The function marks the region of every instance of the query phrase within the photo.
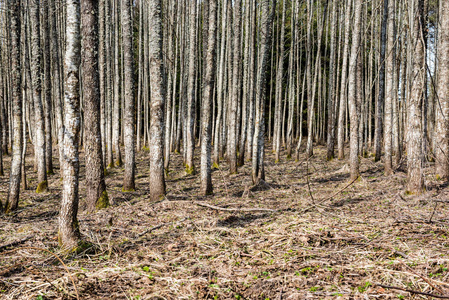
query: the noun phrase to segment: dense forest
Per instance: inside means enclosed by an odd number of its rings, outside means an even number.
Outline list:
[[[0,0],[0,297],[7,299],[280,299],[418,299],[449,298],[448,228],[449,134],[449,0],[17,0]]]

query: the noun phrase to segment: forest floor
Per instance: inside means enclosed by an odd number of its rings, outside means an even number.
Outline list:
[[[49,180],[50,192],[35,195],[36,180],[31,157],[27,162],[28,189],[21,194],[20,210],[9,216],[0,216],[0,299],[76,299],[76,293],[80,299],[396,299],[432,299],[432,297],[390,288],[391,286],[437,296],[449,295],[449,204],[435,201],[448,199],[449,188],[433,178],[433,164],[426,165],[426,194],[420,197],[405,194],[406,173],[403,165],[390,177],[383,176],[383,164],[373,162],[373,158],[361,160],[361,177],[355,182],[349,181],[349,169],[346,161],[325,161],[325,147],[317,146],[313,157],[307,161],[303,155],[298,162],[284,159],[275,165],[273,155],[266,150],[266,183],[255,187],[251,185],[250,164],[241,167],[237,175],[229,175],[226,162],[222,169],[213,171],[214,196],[206,197],[199,196],[199,176],[185,176],[180,155],[174,155],[167,181],[167,197],[153,203],[149,201],[148,151],[139,153],[137,160],[137,192],[121,193],[123,168],[111,169],[106,179],[111,207],[89,215],[84,210],[84,167],[81,168],[81,198],[79,218],[83,238],[96,246],[80,254],[64,257],[58,253],[57,223],[61,194],[61,183],[58,175],[52,175]],[[8,176],[0,177],[0,200],[7,198]],[[5,157],[6,170],[9,174],[10,157]],[[28,247],[44,248],[48,252]],[[230,209],[217,211],[216,207]]]

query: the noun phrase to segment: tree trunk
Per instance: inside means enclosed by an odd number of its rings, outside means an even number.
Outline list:
[[[134,77],[133,54],[133,37],[132,10],[132,6],[129,0],[122,0],[121,13],[121,18],[123,46],[123,52],[124,96],[125,107],[123,116],[124,120],[123,124],[124,130],[125,158],[125,167],[123,187],[123,191],[135,191],[135,143],[134,116],[135,112],[134,99]]]
[[[358,106],[359,106],[357,94],[357,68],[361,60],[358,60],[360,44],[361,40],[361,18],[363,1],[355,1],[354,10],[354,20],[351,51],[349,63],[348,90],[348,99],[350,118],[350,170],[351,180],[355,180],[359,175],[359,117]]]
[[[349,48],[350,38],[350,25],[351,8],[352,0],[347,1],[345,16],[345,34],[343,54],[342,71],[341,78],[340,99],[340,103],[338,125],[337,141],[338,147],[338,159],[340,160],[344,159],[345,155],[344,151],[345,137],[345,118],[347,103],[347,80]]]
[[[395,37],[394,33],[395,23],[395,1],[385,0],[388,6],[387,9],[388,20],[387,39],[387,54],[385,65],[385,116],[384,136],[385,148],[385,175],[391,175],[393,171],[392,166],[393,134],[393,111],[394,95],[397,91],[394,85],[395,53]]]
[[[52,128],[51,124],[52,116],[51,93],[51,72],[50,49],[50,34],[48,14],[49,9],[48,0],[42,0],[43,14],[42,18],[43,24],[43,34],[44,46],[43,50],[44,70],[44,84],[45,122],[45,142],[46,150],[45,148],[46,174],[53,174],[52,151]]]
[[[96,0],[82,0],[81,5],[82,29],[82,58],[83,90],[84,114],[85,149],[86,181],[86,201],[88,206],[88,210],[92,212],[97,209],[105,208],[109,205],[104,176],[103,156],[101,137],[100,95],[99,68],[98,46],[99,42],[98,29],[98,5]]]
[[[150,76],[151,90],[151,107],[150,130],[150,199],[155,202],[165,195],[164,160],[164,104],[166,97],[165,82],[162,46],[163,37],[162,28],[162,5],[161,0],[151,0],[148,7],[149,9],[150,30],[149,41]]]
[[[21,176],[22,154],[23,141],[22,140],[22,132],[23,128],[22,117],[21,72],[21,64],[20,55],[21,51],[20,30],[21,26],[20,13],[20,2],[15,0],[8,0],[8,8],[10,12],[10,51],[11,73],[12,103],[13,145],[9,187],[8,196],[5,207],[6,214],[18,209],[19,196]]]
[[[254,185],[265,179],[264,168],[264,144],[265,126],[264,122],[266,91],[266,69],[268,65],[269,54],[270,50],[272,33],[274,10],[275,12],[276,1],[265,0],[261,0],[261,18],[259,58],[256,86],[256,100],[255,107],[256,111],[254,137],[253,138],[252,165],[252,178]],[[271,3],[271,12],[270,9],[270,1]]]
[[[439,8],[439,25],[441,26],[438,30],[438,58],[437,99],[439,99],[439,106],[436,107],[436,121],[435,126],[436,130],[435,137],[435,154],[436,160],[435,165],[437,178],[444,179],[446,182],[449,178],[449,161],[448,157],[449,145],[449,67],[449,1],[440,1]]]
[[[415,5],[411,11],[413,18],[412,34],[413,50],[414,48],[413,69],[411,74],[412,86],[408,101],[408,128],[407,151],[408,181],[407,188],[410,193],[421,194],[424,189],[422,142],[422,124],[421,120],[422,116],[423,93],[425,72],[425,62],[423,38],[424,19],[423,14],[423,0],[415,0]]]
[[[217,12],[217,0],[209,0],[209,27],[207,47],[205,80],[204,81],[205,84],[203,92],[202,123],[201,156],[201,193],[204,195],[210,195],[213,191],[211,176],[211,125],[212,117],[211,119],[212,112],[211,108],[212,104],[215,81],[215,68],[216,54]]]
[[[63,174],[63,187],[61,207],[59,218],[59,244],[64,250],[69,251],[77,248],[80,237],[79,224],[77,218],[79,195],[79,151],[80,109],[79,82],[80,46],[80,0],[66,0],[66,7],[67,13],[66,34],[65,71],[64,122],[64,133],[63,164],[62,168]]]
[[[47,192],[48,186],[45,155],[46,151],[45,140],[45,122],[42,102],[41,67],[41,52],[42,54],[40,39],[40,12],[39,1],[32,1],[30,10],[31,32],[31,64],[34,111],[34,124],[36,132],[35,141],[35,153],[37,165],[37,175],[38,185],[36,191],[38,193]]]
[[[196,91],[195,93],[196,71],[196,55],[197,57],[196,48],[197,32],[196,28],[197,22],[197,1],[190,1],[189,37],[189,61],[188,76],[187,99],[187,105],[186,109],[187,113],[186,136],[186,174],[195,174],[194,158],[195,138],[194,126],[195,122],[195,99]]]
[[[242,0],[234,0],[234,18],[233,22],[234,34],[234,49],[232,73],[232,99],[230,102],[230,110],[229,139],[228,143],[229,145],[228,158],[230,165],[230,173],[233,174],[237,173],[237,150],[238,142],[237,144],[238,137],[237,124],[239,120],[237,116],[237,109],[239,100],[241,96],[240,91],[241,84],[240,83],[241,55],[241,6]]]

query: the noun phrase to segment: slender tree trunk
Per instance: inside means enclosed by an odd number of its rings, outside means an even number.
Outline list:
[[[67,11],[66,36],[65,71],[64,124],[64,135],[63,164],[62,168],[63,174],[63,188],[61,206],[59,217],[59,243],[61,247],[67,251],[77,248],[80,237],[79,224],[77,218],[79,195],[79,151],[80,109],[79,80],[80,44],[80,0],[66,0],[66,7]]]
[[[122,0],[121,11],[121,18],[123,46],[123,57],[124,91],[124,101],[125,101],[123,118],[125,153],[125,167],[123,187],[123,191],[135,191],[135,132],[134,125],[135,121],[134,88],[134,76],[133,53],[133,41],[132,6],[129,0]],[[152,32],[156,29],[152,28]]]
[[[109,204],[104,177],[103,154],[101,140],[101,128],[100,103],[101,99],[100,94],[99,67],[98,46],[99,42],[98,29],[98,1],[94,0],[83,0],[81,4],[82,28],[82,62],[83,86],[84,118],[86,174],[86,201],[88,205],[88,210],[91,211],[107,207]]]
[[[261,5],[260,38],[259,60],[258,67],[256,89],[256,100],[255,107],[256,111],[254,136],[253,141],[252,164],[252,179],[254,184],[256,184],[261,180],[265,180],[264,167],[264,143],[265,127],[264,123],[266,92],[266,69],[268,66],[268,62],[271,42],[273,22],[273,18],[276,4],[275,1],[265,0],[261,0],[260,5]],[[271,12],[270,9],[270,1],[271,3]]]
[[[338,1],[334,0],[333,2],[332,17],[332,23],[330,27],[331,43],[331,48],[329,70],[329,81],[328,104],[328,115],[327,138],[327,160],[332,160],[334,157],[334,151],[335,129],[334,103],[335,93],[335,80],[336,56],[337,40],[336,36],[338,19],[337,16],[337,9]]]
[[[195,138],[194,126],[195,122],[195,112],[196,108],[195,103],[195,96],[196,68],[197,64],[196,57],[196,50],[197,32],[196,28],[197,22],[197,1],[190,1],[189,37],[189,63],[188,76],[187,99],[187,105],[186,109],[187,113],[187,122],[186,127],[187,131],[186,140],[186,170],[187,174],[195,174],[194,158]]]
[[[345,118],[347,103],[347,80],[349,48],[350,38],[350,25],[351,8],[352,0],[347,1],[345,16],[345,34],[343,54],[342,71],[341,78],[340,99],[340,103],[338,125],[337,141],[338,147],[338,159],[342,160],[345,156],[344,150],[345,134]]]
[[[438,47],[437,53],[438,55],[438,59],[437,98],[439,102],[439,106],[436,107],[436,122],[435,126],[436,130],[435,137],[435,154],[436,160],[435,165],[436,176],[447,181],[449,178],[449,161],[448,157],[449,149],[449,1],[440,1],[439,8],[439,12]]]
[[[394,85],[395,53],[395,37],[394,33],[395,21],[395,1],[384,0],[388,3],[387,12],[388,17],[387,22],[387,37],[387,53],[385,65],[385,71],[386,75],[385,82],[385,124],[384,128],[385,154],[385,175],[391,175],[393,171],[392,161],[393,139],[393,109],[394,95],[397,91]]]
[[[422,142],[422,124],[421,120],[422,116],[423,93],[425,72],[425,62],[423,38],[424,19],[423,14],[424,9],[423,0],[415,0],[415,4],[412,11],[413,25],[411,27],[413,31],[412,36],[413,47],[414,51],[412,79],[412,84],[410,96],[408,100],[408,128],[407,151],[408,181],[407,188],[410,193],[421,194],[424,189]]]
[[[237,108],[240,97],[241,89],[240,79],[241,59],[241,48],[240,44],[241,38],[241,4],[242,0],[234,0],[234,18],[233,22],[234,32],[234,42],[233,69],[232,79],[233,77],[232,86],[232,99],[230,103],[230,109],[229,140],[228,142],[229,146],[228,157],[230,165],[230,173],[232,174],[237,173],[237,148],[238,144],[237,142],[238,138],[237,123],[239,121],[237,117]]]
[[[32,1],[30,10],[31,32],[31,63],[32,81],[34,108],[34,124],[36,132],[35,143],[35,153],[37,165],[38,185],[36,191],[37,193],[41,193],[47,191],[48,187],[45,152],[46,154],[44,112],[42,102],[41,57],[42,50],[40,40],[40,12],[39,1]]]
[[[150,200],[155,201],[165,196],[164,160],[164,102],[166,98],[165,82],[162,46],[163,44],[162,21],[162,5],[161,0],[151,0],[148,7],[149,11],[150,30],[149,41],[150,74],[151,90],[151,107],[150,130]]]
[[[214,75],[216,56],[216,45],[217,21],[216,23],[217,15],[217,0],[209,0],[209,27],[207,47],[208,47],[206,57],[206,67],[203,96],[202,119],[201,159],[201,193],[205,195],[211,194],[213,191],[211,176],[211,125],[212,117],[211,119],[212,112],[211,108],[212,104],[215,79],[215,73]]]
[[[120,63],[120,54],[119,50],[120,46],[119,23],[119,11],[120,11],[118,7],[121,0],[113,0],[113,5],[114,27],[114,92],[113,115],[113,134],[113,145],[116,157],[115,166],[122,166],[123,162],[122,161],[120,146],[120,104],[121,100],[120,93],[121,82]]]
[[[222,0],[222,19],[221,42],[219,58],[217,86],[217,112],[215,128],[214,141],[214,154],[213,163],[215,167],[219,167],[220,151],[220,147],[223,113],[223,101],[224,91],[225,69],[226,43],[226,30],[228,15],[227,8],[228,6],[226,2],[230,0]]]
[[[286,0],[282,0],[282,14],[280,34],[279,48],[278,65],[276,75],[276,91],[275,100],[274,133],[274,141],[273,139],[275,154],[275,162],[279,162],[280,160],[281,129],[282,118],[281,113],[283,98],[283,92],[284,54],[285,28],[286,6]]]
[[[359,54],[361,38],[361,18],[363,1],[355,1],[354,10],[354,24],[353,28],[351,52],[350,56],[349,65],[348,88],[348,98],[350,118],[350,168],[351,180],[355,180],[359,175],[359,115],[358,108],[357,85],[357,64],[362,62],[358,58]]]
[[[42,0],[43,14],[42,19],[43,25],[43,34],[44,46],[43,50],[44,70],[44,83],[45,123],[45,144],[46,148],[45,150],[46,172],[48,174],[53,174],[52,151],[52,126],[51,122],[52,118],[51,91],[51,72],[50,49],[50,34],[48,14],[49,9],[48,0]]]
[[[23,127],[22,118],[21,72],[21,62],[20,57],[21,49],[20,30],[21,26],[20,11],[20,2],[15,0],[8,0],[8,8],[10,12],[10,50],[11,72],[12,105],[13,143],[9,190],[5,208],[6,213],[10,213],[18,208],[21,175],[22,155],[22,149],[23,145],[22,134]]]
[[[379,91],[377,101],[377,106],[376,117],[377,121],[375,129],[375,161],[379,161],[381,159],[382,141],[384,111],[385,89],[385,67],[386,69],[385,61],[386,55],[387,35],[388,13],[388,1],[384,0],[384,5],[382,21],[381,30],[380,52],[380,56],[379,87]]]

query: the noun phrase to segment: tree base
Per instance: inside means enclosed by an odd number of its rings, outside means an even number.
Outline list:
[[[109,207],[110,205],[108,195],[106,190],[104,190],[99,198],[96,203],[96,210],[98,210]]]
[[[48,181],[45,180],[45,181],[40,182],[37,187],[36,189],[36,193],[42,193],[47,191],[48,189]]]

